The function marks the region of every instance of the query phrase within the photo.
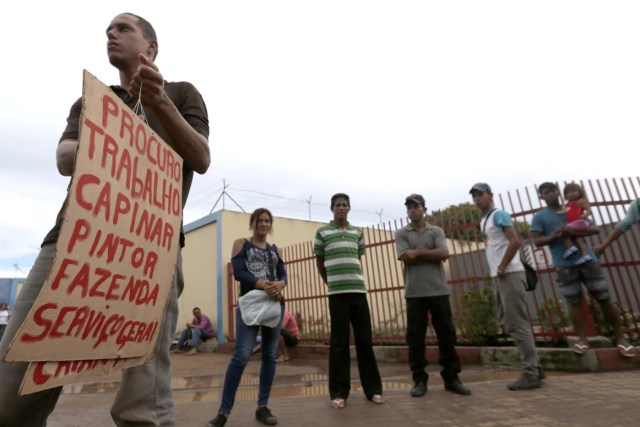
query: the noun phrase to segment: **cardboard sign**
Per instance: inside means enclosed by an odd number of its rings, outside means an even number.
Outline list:
[[[68,202],[51,269],[41,292],[11,344],[3,360],[41,362],[137,358],[142,362],[153,351],[171,286],[177,258],[182,212],[182,159],[106,86],[84,71],[83,106],[75,168],[70,187]]]
[[[47,362],[34,362],[30,363],[23,379],[19,392],[20,395],[28,394],[55,387],[57,387],[108,374],[114,371],[132,367],[140,365],[148,361],[146,357],[139,357],[137,358],[91,360],[78,360]]]

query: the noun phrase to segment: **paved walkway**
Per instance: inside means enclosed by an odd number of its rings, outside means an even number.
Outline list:
[[[330,408],[327,387],[326,360],[299,359],[277,365],[278,370],[269,406],[277,417],[281,426],[395,426],[591,426],[624,427],[640,425],[640,371],[593,373],[548,373],[546,384],[542,389],[524,392],[510,392],[505,385],[519,375],[516,371],[470,366],[463,367],[462,380],[474,391],[472,396],[459,396],[444,390],[436,366],[430,366],[429,392],[422,398],[409,397],[410,378],[406,365],[399,363],[380,363],[387,403],[376,406],[364,398],[357,380],[357,369],[352,365],[353,390],[344,410]],[[221,386],[229,354],[202,353],[195,356],[174,355],[174,389],[178,427],[203,427],[214,415],[220,403]],[[66,386],[49,423],[49,427],[98,426],[112,426],[109,409],[118,385],[119,375],[112,375],[99,382]],[[236,405],[227,425],[231,427],[260,426],[254,417],[259,359],[255,356],[247,368],[237,396]]]

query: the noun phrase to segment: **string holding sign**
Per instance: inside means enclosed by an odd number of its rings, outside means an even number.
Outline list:
[[[144,122],[148,124],[148,121],[145,113],[143,107],[141,100],[141,95],[143,87],[143,81],[141,81],[140,84],[140,88],[137,101],[133,108],[133,112],[136,114],[140,115],[144,121]]]

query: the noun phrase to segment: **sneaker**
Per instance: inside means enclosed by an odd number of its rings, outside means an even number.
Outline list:
[[[514,391],[525,390],[529,390],[541,387],[541,381],[539,375],[531,375],[523,373],[517,380],[507,385],[507,389]]]
[[[227,417],[223,414],[218,414],[216,417],[208,422],[206,427],[222,427],[226,424],[227,420]]]
[[[542,367],[540,366],[537,367],[538,379],[541,381],[545,379],[546,377],[546,375]]]
[[[449,381],[444,383],[444,386],[447,391],[450,391],[457,394],[464,395],[470,395],[472,394],[469,388],[464,385],[458,380],[453,380],[455,381]]]
[[[570,248],[566,249],[563,255],[563,258],[567,259],[572,257],[577,251],[578,253],[578,248],[575,246],[571,246]]]
[[[266,406],[262,406],[257,409],[255,413],[256,419],[266,425],[276,425],[277,423],[277,419]]]
[[[593,258],[589,255],[584,255],[586,256],[582,256],[575,261],[575,265],[579,265],[592,261]]]
[[[427,386],[426,382],[422,381],[417,381],[414,386],[411,390],[410,393],[412,397],[422,397],[427,391]]]

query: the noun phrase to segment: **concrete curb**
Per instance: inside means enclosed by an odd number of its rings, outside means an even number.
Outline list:
[[[607,347],[609,348],[594,348],[587,351],[582,355],[577,354],[566,348],[537,348],[541,364],[545,370],[575,372],[596,372],[640,369],[640,349],[636,348],[636,356],[632,358],[621,356],[617,348]],[[456,346],[462,365],[479,365],[493,367],[505,367],[519,369],[520,365],[519,353],[515,347],[478,347]],[[375,346],[374,351],[378,361],[396,363],[408,363],[408,348],[404,346]],[[312,358],[329,359],[329,345],[300,345],[289,350],[294,358]],[[437,363],[438,357],[438,347],[428,346],[426,352],[428,360],[432,363]],[[216,346],[215,351],[222,353],[232,353],[234,343],[221,343]],[[351,359],[356,360],[355,347],[351,345]]]

